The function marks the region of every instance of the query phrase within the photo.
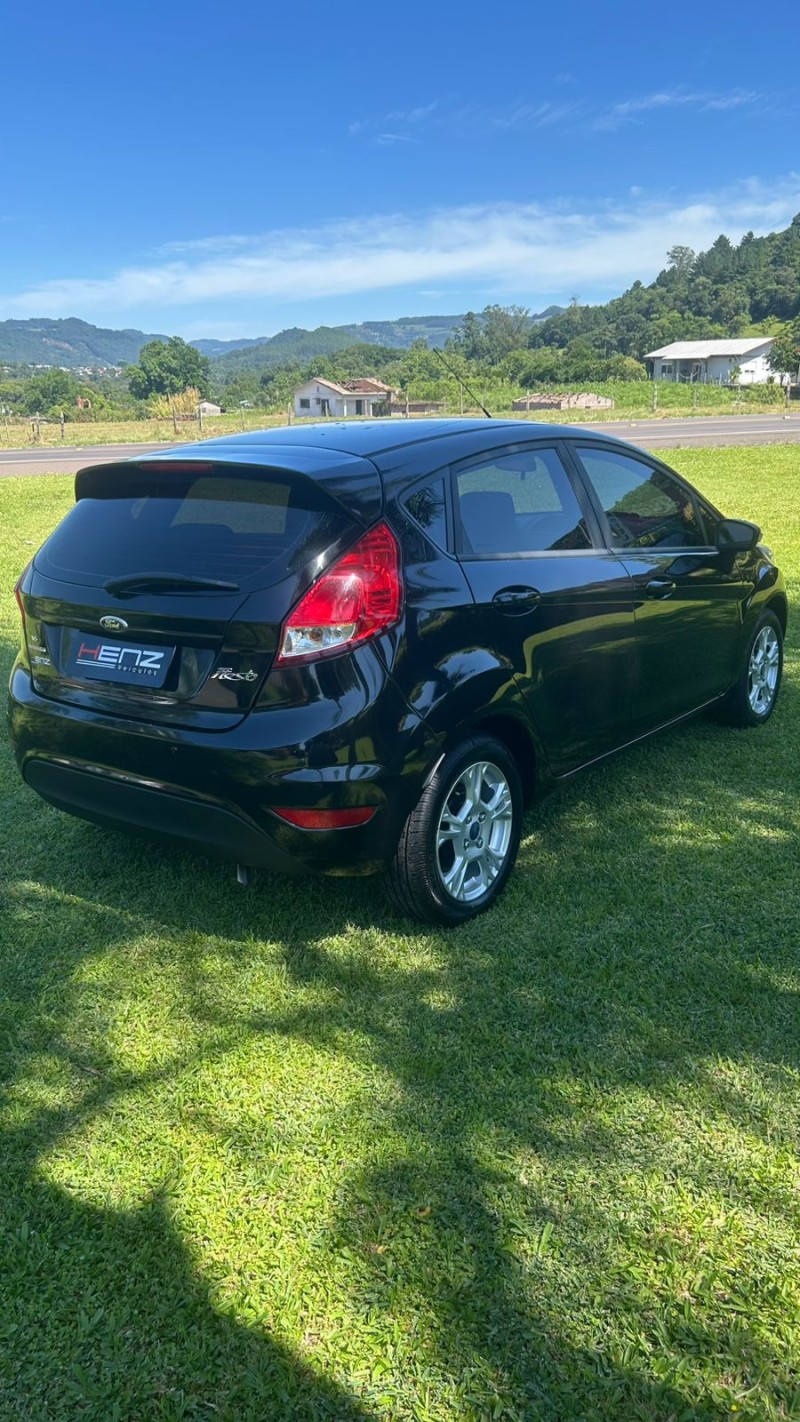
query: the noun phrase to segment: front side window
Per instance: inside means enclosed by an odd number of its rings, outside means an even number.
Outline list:
[[[666,471],[613,450],[581,447],[577,452],[597,495],[607,519],[612,547],[622,549],[681,548],[706,546],[706,538],[695,501],[690,492]]]
[[[555,449],[538,448],[511,452],[499,451],[461,467],[456,476],[456,492],[463,553],[486,556],[587,549],[591,543],[583,515],[565,469]]]

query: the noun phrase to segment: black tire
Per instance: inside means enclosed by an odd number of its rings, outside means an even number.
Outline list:
[[[767,611],[761,615],[752,631],[739,678],[720,704],[719,716],[727,724],[742,728],[748,728],[763,725],[773,713],[779,695],[783,666],[783,631],[780,621],[774,612]],[[770,685],[771,673],[766,677],[758,671],[758,649],[766,645],[770,652],[769,660],[775,671],[774,685]]]
[[[463,923],[489,908],[498,899],[514,865],[521,835],[523,804],[521,781],[516,762],[506,746],[494,737],[476,734],[463,741],[444,758],[427,783],[416,807],[406,821],[393,863],[387,873],[387,890],[394,907],[402,914],[427,923],[451,926]],[[462,779],[465,775],[479,790],[480,803],[487,808],[473,815],[474,795]],[[466,864],[459,893],[449,892],[443,879],[449,874],[456,889],[462,861]],[[488,821],[490,828],[483,839],[483,825]],[[502,781],[508,792],[508,809]]]

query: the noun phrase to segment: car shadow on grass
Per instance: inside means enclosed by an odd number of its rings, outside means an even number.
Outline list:
[[[577,781],[531,814],[517,872],[493,914],[448,935],[393,920],[375,882],[260,880],[252,892],[238,890],[225,869],[68,820],[35,801],[4,765],[0,786],[15,836],[0,847],[4,999],[0,1030],[9,1088],[2,1135],[3,1286],[15,1305],[0,1318],[0,1413],[28,1418],[351,1418],[396,1415],[334,1383],[277,1340],[281,1322],[259,1317],[248,1327],[201,1276],[184,1239],[171,1194],[158,1179],[137,1209],[84,1199],[50,1179],[41,1162],[84,1123],[111,1115],[125,1096],[167,1093],[178,1079],[271,1037],[376,1067],[395,1089],[366,1106],[376,1146],[345,1162],[319,1247],[355,1317],[416,1317],[407,1345],[408,1388],[462,1399],[452,1410],[474,1418],[729,1418],[733,1399],[755,1393],[754,1415],[793,1415],[796,1348],[778,1358],[755,1315],[774,1310],[767,1277],[752,1283],[744,1304],[752,1323],[742,1338],[741,1299],[721,1265],[710,1287],[680,1297],[701,1263],[711,1201],[743,1199],[766,1229],[798,1228],[797,1200],[772,1171],[753,1178],[753,1140],[771,1164],[793,1141],[798,1054],[796,948],[800,914],[794,845],[800,809],[796,765],[797,694],[788,684],[776,720],[755,738],[698,722]],[[101,1023],[109,1002],[85,974],[99,966],[111,997],[126,962],[141,966],[143,996],[157,974],[171,981],[187,1020],[186,1041],[138,1071],[119,1062]],[[696,1240],[663,1204],[676,1182],[696,1203]],[[260,1144],[260,1126],[236,1133],[235,1158],[252,1169]],[[763,932],[764,901],[782,905]],[[641,1256],[651,1258],[654,1277],[642,1277]]]

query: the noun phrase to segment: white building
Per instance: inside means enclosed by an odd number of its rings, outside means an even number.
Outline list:
[[[349,380],[340,384],[326,379],[315,378],[305,382],[294,391],[294,412],[297,417],[317,419],[329,417],[344,417],[353,416],[370,417],[389,413],[389,401],[393,393],[392,388],[374,379]]]
[[[730,382],[731,371],[738,370],[737,384],[742,385],[766,383],[769,378],[777,378],[766,361],[775,340],[763,337],[730,338],[690,341],[678,341],[647,354],[646,360],[651,363],[653,380],[723,384]]]

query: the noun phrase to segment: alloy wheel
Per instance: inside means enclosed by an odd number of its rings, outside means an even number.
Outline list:
[[[436,838],[436,860],[440,880],[448,895],[459,903],[469,904],[485,895],[504,868],[512,844],[513,804],[511,789],[503,772],[492,762],[478,760],[461,771],[447,794],[438,824]]]
[[[773,627],[768,624],[761,628],[754,640],[751,650],[748,671],[748,699],[752,712],[756,715],[762,717],[768,713],[775,698],[780,670],[780,645],[778,635]]]

